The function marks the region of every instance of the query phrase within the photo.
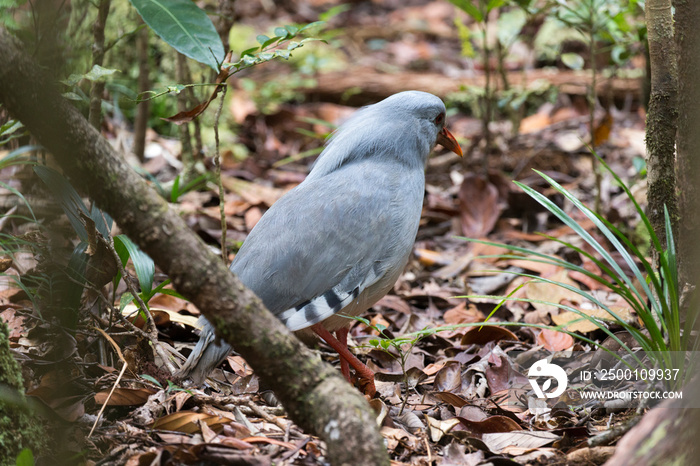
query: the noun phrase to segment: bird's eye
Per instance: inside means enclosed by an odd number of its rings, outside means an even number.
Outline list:
[[[445,114],[441,113],[436,117],[434,121],[436,125],[442,125],[444,121],[445,117]]]

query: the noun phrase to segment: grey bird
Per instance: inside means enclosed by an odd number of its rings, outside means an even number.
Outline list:
[[[350,381],[348,365],[352,366],[364,383],[364,392],[374,396],[374,374],[347,349],[348,316],[357,316],[372,306],[393,287],[408,261],[418,230],[424,194],[425,170],[429,154],[437,143],[461,156],[462,150],[454,137],[445,127],[445,106],[439,98],[426,92],[408,91],[393,95],[378,103],[360,109],[336,130],[306,179],[271,206],[250,233],[229,268],[264,302],[265,306],[304,341],[312,341],[317,334],[339,353],[343,375]],[[212,326],[202,317],[202,336],[179,373],[180,378],[188,378],[200,385],[211,370],[223,361],[232,349],[227,343],[216,340]]]

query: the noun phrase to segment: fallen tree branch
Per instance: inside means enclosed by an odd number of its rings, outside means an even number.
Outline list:
[[[193,302],[214,325],[223,339],[235,346],[267,386],[273,387],[278,398],[298,425],[323,439],[328,446],[328,460],[335,465],[356,465],[359,457],[365,465],[389,465],[388,456],[369,406],[361,395],[343,380],[340,374],[324,363],[288,331],[284,325],[267,310],[259,299],[241,283],[187,226],[183,220],[119,156],[79,112],[60,96],[49,77],[51,70],[39,68],[4,29],[0,30],[0,103],[27,127],[36,139],[50,151],[78,189],[86,191],[155,262],[171,279],[176,289]]]
[[[483,88],[485,82],[483,75],[453,78],[438,73],[430,72],[419,73],[413,72],[383,73],[369,67],[363,67],[349,73],[345,71],[322,73],[316,76],[317,85],[297,90],[321,101],[340,102],[351,105],[362,105],[384,99],[393,94],[410,89],[426,91],[444,98],[452,93],[458,92],[463,86],[472,86]],[[568,70],[537,69],[529,71],[525,74],[520,71],[507,73],[510,85],[518,87],[527,87],[533,83],[540,80],[558,88],[561,93],[584,96],[591,83],[590,73],[584,73]],[[629,94],[639,101],[641,94],[641,82],[639,78],[600,78],[597,86],[598,92],[610,93],[614,98],[622,100]],[[357,93],[348,95],[348,89],[356,89]],[[493,84],[498,87],[498,83]]]

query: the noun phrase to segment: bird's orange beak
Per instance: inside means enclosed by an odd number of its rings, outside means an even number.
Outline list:
[[[456,139],[453,135],[447,128],[443,128],[438,134],[436,142],[441,145],[445,148],[453,152],[461,157],[464,155]]]

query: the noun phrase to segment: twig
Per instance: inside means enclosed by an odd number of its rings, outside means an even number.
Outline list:
[[[214,159],[215,163],[217,180],[219,191],[219,208],[221,220],[221,252],[224,263],[227,263],[228,258],[226,244],[226,234],[227,230],[226,226],[225,207],[225,195],[221,175],[221,162],[220,151],[219,130],[218,132],[220,116],[227,90],[227,86],[225,82],[223,84],[223,91],[215,118],[214,132],[215,136],[215,154]]]
[[[633,427],[639,422],[642,416],[636,414],[635,416],[622,425],[616,426],[602,433],[588,439],[587,444],[588,447],[594,447],[606,445],[611,443],[628,432]]]
[[[123,364],[122,368],[111,390],[101,408],[89,433],[87,437],[90,438],[98,423],[114,391],[119,384],[120,381],[128,366],[127,362],[124,357],[119,347],[116,343],[106,332],[99,328],[95,327],[94,329],[101,333],[105,339],[107,339],[114,348]]]

